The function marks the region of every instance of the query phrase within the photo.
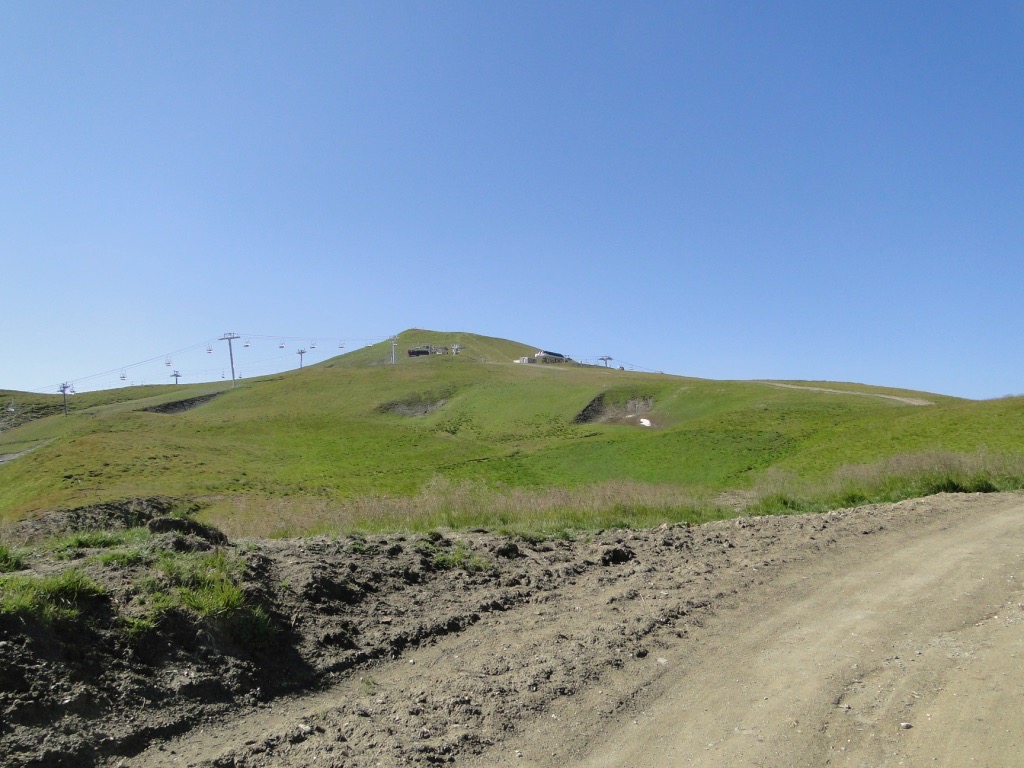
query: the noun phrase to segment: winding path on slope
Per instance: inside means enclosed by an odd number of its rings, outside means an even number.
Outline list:
[[[779,388],[806,390],[834,394],[852,395],[890,400],[913,406],[922,406],[935,405],[932,401],[920,398],[915,398],[869,392],[862,392],[821,387],[789,384],[762,380],[755,382]]]

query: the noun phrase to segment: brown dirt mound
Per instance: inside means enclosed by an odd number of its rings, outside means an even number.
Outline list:
[[[7,526],[2,532],[4,540],[21,545],[26,545],[56,536],[71,533],[104,530],[123,530],[144,525],[156,517],[171,515],[175,511],[194,512],[199,510],[197,505],[166,497],[150,497],[115,501],[66,510],[60,510],[38,517],[28,519]]]

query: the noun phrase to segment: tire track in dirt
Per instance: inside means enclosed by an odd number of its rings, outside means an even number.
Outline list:
[[[757,381],[759,383],[778,388],[794,389],[828,393],[885,399],[913,406],[924,406],[935,405],[932,401],[921,398],[914,398],[870,392],[863,392],[802,385],[798,385],[767,381]]]

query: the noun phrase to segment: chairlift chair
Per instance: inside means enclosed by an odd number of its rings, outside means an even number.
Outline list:
[[[282,341],[280,341],[278,346],[280,350],[285,348],[285,343],[282,339]]]
[[[310,345],[310,350],[314,350],[317,348],[317,344],[315,340],[313,340]]]
[[[251,341],[248,339],[246,339],[243,345],[246,349],[247,348],[251,347]]]
[[[119,376],[120,380],[124,381],[127,379],[126,370],[122,369]]]
[[[172,364],[172,360],[169,356],[165,358],[165,366],[166,366],[170,367]]]
[[[212,345],[208,345],[206,351],[208,354],[212,354],[213,350]]]

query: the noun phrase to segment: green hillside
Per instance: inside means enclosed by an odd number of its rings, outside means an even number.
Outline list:
[[[724,382],[572,364],[532,365],[511,362],[538,348],[484,336],[413,329],[399,335],[394,366],[389,342],[360,349],[299,371],[240,382],[234,389],[218,384],[128,388],[73,396],[65,418],[59,397],[0,392],[0,403],[15,402],[24,423],[0,422],[0,455],[15,458],[0,464],[0,518],[8,522],[47,508],[138,496],[165,495],[202,502],[209,517],[238,529],[301,531],[356,517],[393,516],[402,498],[454,497],[474,489],[470,505],[494,507],[512,495],[528,505],[571,506],[596,488],[613,489],[606,505],[621,515],[680,504],[679,499],[711,499],[723,491],[769,489],[775,496],[852,475],[850,467],[918,457],[917,469],[932,472],[936,453],[971,456],[970,473],[1000,487],[1016,483],[1013,467],[1024,445],[1024,401],[1018,398],[978,402],[914,392],[821,382]],[[425,344],[460,352],[409,357],[406,350]],[[550,502],[554,488],[569,493],[562,502]]]

